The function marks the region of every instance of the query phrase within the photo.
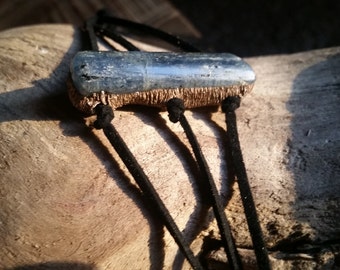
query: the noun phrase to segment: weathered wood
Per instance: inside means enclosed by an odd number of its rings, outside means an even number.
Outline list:
[[[82,26],[85,20],[93,16],[99,9],[105,9],[117,16],[130,19],[137,22],[142,22],[164,30],[165,31],[174,32],[179,35],[190,37],[198,37],[201,35],[188,20],[167,0],[145,0],[142,2],[139,0],[89,0],[85,1],[79,0],[68,0],[50,1],[38,0],[32,1],[13,0],[9,1],[2,1],[0,8],[0,30],[26,25],[54,23],[62,24],[63,23]]]
[[[174,242],[147,206],[133,180],[101,132],[87,128],[82,117],[71,105],[66,94],[66,80],[68,76],[70,59],[80,47],[78,35],[71,26],[46,25],[1,32],[0,41],[0,157],[0,267],[7,268],[53,261],[59,268],[82,269],[150,269],[190,268],[179,254]],[[253,92],[243,99],[242,106],[238,111],[239,132],[245,160],[266,242],[271,251],[271,259],[275,269],[335,267],[339,260],[340,221],[338,211],[340,205],[339,162],[340,135],[339,110],[340,66],[339,47],[297,54],[246,59],[256,71],[257,79]],[[188,238],[194,239],[192,246],[199,253],[203,241],[212,264],[214,255],[217,262],[223,262],[223,256],[217,252],[209,253],[209,239],[219,238],[210,212],[201,205],[192,173],[195,164],[189,154],[190,148],[179,125],[168,122],[167,113],[141,107],[133,107],[117,111],[114,123],[161,195],[173,216]],[[251,245],[236,183],[230,189],[225,182],[228,176],[224,160],[225,136],[224,116],[210,108],[202,110],[188,111],[186,115],[192,124],[211,168],[212,173],[224,196],[231,196],[226,209],[237,242],[247,263],[246,269],[253,267]]]

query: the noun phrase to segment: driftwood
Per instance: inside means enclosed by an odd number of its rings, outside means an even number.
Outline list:
[[[0,157],[0,267],[7,269],[23,266],[34,269],[46,262],[49,269],[168,269],[189,269],[173,240],[148,205],[131,177],[101,132],[89,129],[82,116],[70,103],[66,91],[66,83],[71,58],[79,49],[79,34],[69,25],[45,25],[10,30],[0,34]],[[246,166],[263,231],[274,269],[331,269],[339,266],[340,223],[339,214],[340,199],[339,168],[340,137],[339,104],[340,66],[339,47],[296,54],[245,59],[255,70],[257,78],[253,92],[243,99],[241,108],[237,110],[240,136]],[[218,248],[218,234],[211,210],[202,207],[194,180],[194,163],[190,154],[191,150],[180,126],[169,122],[167,113],[144,107],[127,107],[115,112],[115,125],[161,195],[176,221],[189,239],[193,240],[192,248],[206,257],[209,264],[217,269],[225,264],[225,256]],[[226,204],[226,211],[247,270],[254,268],[254,258],[237,187],[226,168],[224,115],[214,107],[185,112],[192,124]]]
[[[70,24],[78,26],[83,25],[84,21],[94,15],[99,9],[104,9],[112,13],[116,16],[129,19],[138,22],[142,22],[168,32],[173,32],[181,36],[200,38],[200,33],[195,28],[180,11],[175,8],[168,0],[144,0],[142,4],[140,0],[91,0],[83,1],[81,0],[51,1],[38,0],[32,1],[12,0],[10,1],[2,1],[0,8],[0,30],[26,25],[55,23],[62,24]]]

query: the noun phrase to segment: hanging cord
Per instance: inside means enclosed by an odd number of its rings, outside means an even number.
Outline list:
[[[216,220],[220,231],[221,239],[227,255],[229,264],[232,266],[232,269],[242,269],[242,265],[231,231],[229,223],[227,219],[214,181],[205,158],[200,147],[196,137],[193,132],[189,123],[184,114],[185,109],[183,100],[178,98],[172,98],[167,103],[167,109],[169,113],[169,118],[171,122],[175,123],[179,121],[184,130],[193,150],[195,157],[201,173],[203,176],[204,181],[200,181],[199,185],[204,187],[207,192],[208,197],[213,209]]]
[[[87,35],[88,41],[86,42],[86,46],[90,48],[93,51],[99,51],[98,45],[97,42],[96,34],[94,29],[94,25],[96,21],[96,18],[92,18],[88,20],[87,20],[85,24],[85,27],[84,32],[86,33],[84,36],[85,39]]]
[[[103,129],[105,135],[120,157],[142,191],[145,196],[157,211],[162,219],[164,224],[174,239],[180,249],[189,262],[193,269],[204,270],[198,259],[194,255],[189,245],[183,236],[170,214],[168,210],[164,204],[148,178],[127,146],[115,128],[111,123],[114,117],[112,108],[107,105],[99,104],[94,108],[97,115],[97,119],[94,123],[94,127],[97,129]],[[83,30],[84,49],[98,50],[96,32],[99,36],[104,35],[112,39],[118,36],[114,33],[109,33],[98,25],[97,24],[97,19],[93,18],[86,22],[84,32]],[[114,40],[124,46],[129,42],[122,37]],[[133,48],[128,46],[128,50]]]
[[[98,45],[98,41],[97,36],[101,38],[105,43],[115,50],[113,46],[104,39],[105,36],[116,42],[122,46],[129,51],[140,51],[139,49],[121,35],[115,32],[112,26],[105,24],[98,24],[99,19],[97,16],[87,20],[84,27],[83,36],[83,50],[99,51]]]
[[[122,46],[129,51],[140,51],[140,49],[138,48],[126,39],[121,35],[114,32],[115,31],[106,25],[99,25],[95,24],[94,27],[94,29],[98,31],[98,34],[102,37],[104,37],[105,36],[118,43]]]
[[[266,247],[264,242],[262,233],[257,214],[246,171],[243,159],[238,136],[236,116],[235,111],[240,105],[240,97],[227,97],[222,103],[222,111],[226,114],[227,134],[230,144],[231,154],[234,168],[237,178],[242,201],[247,221],[255,252],[259,269],[264,270],[270,270],[271,268]]]
[[[109,105],[98,104],[95,109],[97,115],[97,119],[94,123],[94,127],[97,129],[103,129],[105,135],[120,157],[142,191],[144,195],[149,201],[162,219],[166,227],[185,256],[191,265],[193,269],[204,270],[198,259],[194,255],[187,242],[184,238],[170,214],[168,210],[162,201],[157,192],[139,164],[111,122],[114,117],[113,110]]]
[[[196,48],[187,42],[178,37],[165,32],[147,25],[119,18],[114,17],[108,14],[105,10],[100,10],[102,11],[97,12],[97,25],[103,25],[107,24],[116,26],[120,26],[129,29],[132,33],[132,31],[139,32],[150,35],[166,42],[184,51],[189,52],[199,52],[200,50]]]
[[[239,144],[234,110],[237,106],[231,112],[229,107],[224,100],[222,108],[226,115],[226,119],[228,130],[227,132],[231,142],[234,167],[238,181],[249,229],[251,235],[258,264],[261,270],[271,269],[261,230],[258,221],[255,207],[246,174]],[[102,114],[98,111],[98,118],[96,124],[96,128],[103,128],[106,135],[117,152],[121,150],[120,156],[131,173],[142,190],[144,194],[153,194],[157,197],[149,200],[156,205],[155,206],[163,217],[165,225],[174,238],[179,247],[191,264],[194,269],[203,269],[198,261],[193,254],[188,244],[185,240],[150,182],[125,144],[111,123],[103,126],[101,118],[106,118],[107,113]],[[134,30],[154,36],[171,44],[186,52],[199,52],[199,50],[188,43],[178,38],[167,33],[149,26],[110,16],[101,10],[94,19],[91,19],[86,23],[84,37],[87,38],[84,49],[90,48],[93,50],[98,51],[96,35],[102,38],[105,36],[115,41],[120,44],[128,50],[140,50],[118,33],[117,34],[113,26],[121,26],[133,31]],[[198,164],[200,169],[208,180],[208,183],[203,183],[203,185],[208,186],[210,200],[212,205],[221,234],[222,241],[224,244],[229,261],[234,269],[241,269],[242,267],[240,260],[234,241],[230,232],[230,227],[226,217],[215,186],[206,162],[195,137],[186,119],[182,112],[182,116],[178,118],[182,126],[189,126],[189,128],[184,128],[193,149]],[[103,105],[99,104],[98,110],[109,110],[107,109],[100,109]],[[234,121],[232,118],[231,114],[234,114]],[[144,187],[147,191],[143,191]]]

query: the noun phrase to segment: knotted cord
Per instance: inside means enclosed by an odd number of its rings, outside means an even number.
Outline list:
[[[191,250],[189,245],[183,236],[157,192],[139,164],[111,122],[115,118],[111,107],[107,105],[99,104],[96,108],[97,119],[94,123],[94,127],[98,129],[103,129],[105,135],[120,157],[142,191],[145,196],[157,211],[159,215],[162,219],[166,227],[172,236],[182,252],[183,252],[193,268],[199,270],[204,270],[200,263]]]
[[[103,129],[104,133],[126,166],[138,185],[162,218],[164,224],[171,234],[179,247],[194,269],[204,269],[199,261],[194,255],[185,239],[153,186],[111,122],[113,118],[113,113],[112,108],[106,105],[100,104],[95,107],[97,119],[94,123],[94,127],[98,129]],[[239,187],[249,229],[252,239],[259,269],[263,270],[271,269],[268,257],[249,184],[243,160],[238,137],[235,110],[240,104],[240,97],[230,97],[222,102],[222,109],[226,116],[227,131],[227,135],[229,139],[233,164],[238,181]],[[228,261],[232,269],[242,269],[242,264],[231,231],[230,226],[227,219],[213,179],[198,142],[184,114],[183,100],[171,99],[168,103],[169,117],[172,122],[180,122],[188,138],[194,153],[196,161],[201,172],[205,180],[198,183],[208,190],[208,200],[213,209],[218,225],[220,231],[221,237],[228,259]],[[191,52],[198,52],[201,51],[181,39],[149,26],[110,16],[106,12],[100,11],[96,17],[92,18],[86,22],[83,33],[84,49],[90,49],[98,52],[97,37],[101,38],[105,42],[104,36],[109,38],[132,52],[140,49],[115,31],[116,26],[126,28],[130,31],[141,32],[151,35],[167,42],[175,46],[184,51]],[[116,50],[112,45],[106,42],[112,49]]]
[[[267,251],[263,238],[262,231],[259,223],[257,214],[246,171],[242,155],[237,128],[237,124],[235,111],[240,105],[240,97],[227,97],[222,103],[222,110],[225,114],[226,118],[227,132],[234,170],[237,177],[237,180],[246,217],[256,256],[259,268],[262,270],[266,270],[271,269]]]
[[[197,183],[202,186],[203,186],[207,193],[209,200],[214,212],[220,232],[222,241],[228,258],[228,262],[233,266],[233,269],[242,269],[242,265],[231,231],[229,223],[227,219],[214,181],[205,158],[200,147],[196,137],[193,132],[191,127],[184,114],[184,104],[183,100],[176,98],[168,100],[167,106],[170,121],[175,123],[179,121],[184,130],[193,150],[199,168],[204,180]]]

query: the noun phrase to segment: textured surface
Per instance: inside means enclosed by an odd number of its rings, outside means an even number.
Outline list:
[[[215,0],[146,0],[142,2],[138,0],[52,0],[48,1],[42,0],[27,1],[23,0],[2,0],[0,7],[0,28],[3,29],[15,26],[40,23],[69,23],[77,25],[81,25],[85,19],[93,15],[97,9],[105,7],[115,14],[138,21],[142,21],[152,25],[183,36],[189,37],[189,41],[193,42],[192,37],[196,37],[195,43],[204,51],[223,52],[231,52],[242,57],[249,56],[297,52],[340,45],[340,37],[339,33],[340,21],[339,13],[340,7],[340,1],[336,0],[313,1],[307,0],[294,1],[278,0],[274,2],[265,0],[249,0],[237,1]]]
[[[195,29],[168,0],[144,0],[143,3],[139,0],[89,0],[85,1],[81,0],[53,0],[49,1],[41,0],[28,1],[24,0],[2,0],[0,7],[0,30],[26,25],[49,23],[60,23],[72,24],[78,26],[82,26],[85,20],[93,16],[99,9],[105,9],[117,16],[130,19],[137,22],[142,22],[167,31],[191,37],[200,35]]]
[[[92,130],[84,125],[82,116],[71,106],[66,93],[66,83],[71,59],[79,48],[77,33],[70,26],[40,26],[3,32],[0,38],[0,109],[0,158],[0,220],[0,268],[30,265],[34,270],[38,263],[48,262],[56,269],[149,269],[172,268],[181,269],[183,261],[170,235],[161,227],[125,168],[100,131]],[[331,268],[339,264],[339,210],[340,205],[339,166],[339,72],[340,68],[339,47],[299,54],[245,59],[257,73],[257,80],[252,93],[243,99],[241,108],[237,110],[241,143],[244,151],[244,157],[266,241],[271,250],[271,258],[276,269],[296,269]],[[219,236],[210,212],[202,206],[194,179],[195,169],[188,144],[179,125],[167,121],[167,113],[136,106],[117,111],[114,123],[161,195],[176,221],[189,239],[196,239],[192,246],[198,252],[204,239],[206,253],[213,249],[208,240]],[[248,270],[253,266],[251,247],[236,183],[231,190],[226,181],[228,174],[225,162],[226,152],[224,115],[209,108],[186,112],[198,137],[216,182],[225,198],[232,194],[231,200],[226,203],[226,209],[238,246],[242,249]],[[223,257],[215,254],[215,258],[222,262]],[[185,262],[182,268],[189,269]]]
[[[176,97],[184,99],[186,108],[218,105],[225,97],[232,95],[238,95],[243,96],[251,91],[255,79],[255,75],[251,67],[240,58],[230,54],[176,53],[163,52],[159,53],[131,52],[102,52],[98,53],[88,52],[81,52],[76,55],[71,64],[72,83],[68,86],[71,100],[75,107],[88,114],[92,113],[93,109],[100,101],[115,108],[130,104],[148,105],[159,107],[165,107],[166,102],[171,98]]]
[[[94,93],[103,91],[115,94],[123,94],[166,88],[168,89],[185,88],[224,87],[250,85],[254,83],[255,79],[255,75],[250,66],[237,56],[225,53],[218,54],[208,53],[137,52],[80,52],[74,58],[71,65],[71,73],[74,85],[82,95],[86,96]]]

